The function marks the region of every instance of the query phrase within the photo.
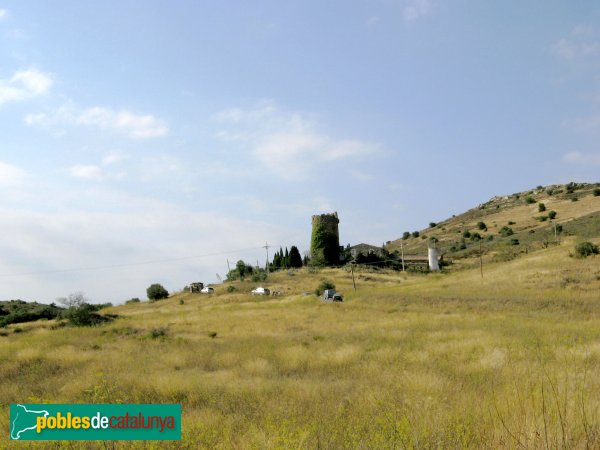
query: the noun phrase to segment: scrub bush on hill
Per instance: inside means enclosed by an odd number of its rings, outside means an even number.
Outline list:
[[[77,307],[71,307],[63,311],[62,317],[68,320],[70,325],[82,327],[83,326],[95,326],[109,321],[113,318],[109,316],[103,316],[97,313],[97,311],[106,305],[95,305],[87,303]]]
[[[335,284],[328,280],[322,280],[318,287],[315,290],[315,294],[318,296],[322,295],[325,290],[328,289],[335,289]]]
[[[599,246],[587,241],[579,243],[575,246],[575,253],[577,257],[584,258],[595,254],[599,254]]]
[[[163,299],[168,297],[169,295],[168,291],[160,284],[156,283],[147,288],[147,296],[150,301],[155,301]]]
[[[36,302],[29,303],[21,300],[11,300],[9,301],[0,302],[0,327],[4,327],[13,323],[20,323],[39,320],[42,319],[56,319],[64,309],[53,304],[49,305],[40,304]]]

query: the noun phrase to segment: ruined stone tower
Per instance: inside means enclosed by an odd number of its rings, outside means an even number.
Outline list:
[[[337,212],[330,214],[312,215],[312,222],[311,251],[311,264],[321,266],[326,265],[337,265],[339,262],[340,251],[339,246],[339,232],[338,227],[339,221]]]

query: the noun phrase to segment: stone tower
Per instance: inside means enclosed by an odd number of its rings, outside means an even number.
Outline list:
[[[312,222],[311,251],[311,264],[320,266],[335,265],[339,263],[340,252],[339,245],[339,232],[338,227],[339,221],[337,212],[330,214],[312,215]]]

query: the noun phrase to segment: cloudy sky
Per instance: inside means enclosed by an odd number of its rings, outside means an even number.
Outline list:
[[[46,302],[82,290],[95,302],[121,302],[133,296],[145,297],[145,288],[156,281],[175,291],[192,281],[212,282],[227,272],[227,259],[265,263],[264,245],[309,247],[311,214],[338,211],[342,243],[382,243],[498,196],[542,185],[572,181],[600,182],[600,2],[543,0],[490,2],[455,0],[267,1],[67,1],[41,2],[0,0],[0,299],[18,298]]]

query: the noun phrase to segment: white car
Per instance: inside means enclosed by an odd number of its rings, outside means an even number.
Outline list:
[[[258,287],[251,291],[252,295],[270,295],[270,291],[268,288]]]
[[[201,293],[206,294],[210,294],[214,293],[214,288],[206,286],[200,290]]]

